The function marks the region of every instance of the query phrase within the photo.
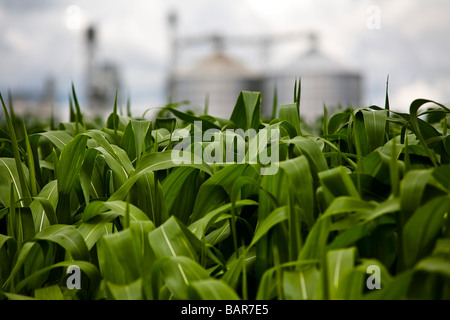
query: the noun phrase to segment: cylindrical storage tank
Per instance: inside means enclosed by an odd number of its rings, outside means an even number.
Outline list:
[[[362,78],[359,72],[343,66],[324,55],[316,49],[311,49],[297,60],[287,66],[282,70],[278,72],[273,72],[267,76],[263,96],[263,114],[270,115],[272,111],[274,86],[276,85],[277,89],[277,97],[278,105],[288,104],[294,102],[294,94],[295,80],[301,77],[300,116],[307,121],[311,121],[323,115],[323,106],[325,105],[330,113],[336,110],[338,105],[342,105],[344,108],[350,106],[359,107],[362,99]]]
[[[208,114],[216,117],[228,119],[231,115],[240,91],[261,91],[262,85],[262,80],[259,74],[248,69],[238,61],[220,52],[211,55],[202,60],[192,68],[182,71],[182,70],[175,73],[173,82],[172,97],[173,102],[188,100],[190,101],[189,109],[194,109],[201,113],[204,109],[206,96],[209,96]]]

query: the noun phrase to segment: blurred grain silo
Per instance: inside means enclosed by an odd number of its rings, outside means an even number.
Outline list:
[[[300,78],[301,82],[300,111],[301,116],[308,121],[312,120],[323,115],[323,106],[325,105],[330,113],[336,110],[340,104],[343,108],[350,106],[359,107],[362,100],[362,77],[359,72],[332,59],[320,51],[317,46],[317,41],[314,36],[310,42],[310,48],[295,60],[289,63],[283,68],[267,75],[265,86],[266,94],[262,97],[265,99],[264,106],[264,114],[270,114],[272,106],[274,88],[276,85],[278,105],[286,104],[294,102],[294,94],[295,80]]]
[[[207,102],[208,108],[208,114],[220,118],[229,118],[232,112],[239,94],[242,90],[253,91],[261,91],[263,84],[263,78],[259,73],[249,68],[242,62],[225,52],[225,38],[215,34],[191,37],[180,37],[177,33],[177,14],[171,13],[168,18],[171,34],[172,57],[170,74],[168,81],[168,95],[171,102],[189,101],[189,109],[194,110],[199,113],[203,113]],[[187,64],[180,64],[178,60],[181,53],[189,47],[194,46],[198,47],[205,44],[213,44],[213,52],[193,63]]]
[[[184,38],[178,37],[176,30],[176,15],[170,15],[169,22],[172,32],[172,64],[168,85],[168,94],[173,102],[189,100],[192,108],[202,112],[207,95],[209,99],[209,105],[208,114],[227,119],[231,114],[240,91],[257,91],[262,92],[262,115],[266,118],[270,117],[272,113],[274,86],[277,88],[277,105],[294,103],[294,85],[296,79],[301,78],[301,86],[300,109],[301,117],[309,122],[322,115],[324,104],[331,115],[339,105],[346,107],[350,105],[354,107],[359,107],[362,99],[362,77],[359,72],[337,62],[322,53],[318,48],[317,34],[310,32],[294,32],[269,36],[251,37],[229,37],[209,36]],[[261,48],[265,62],[260,64],[266,66],[271,64],[267,56],[270,46],[287,41],[303,42],[309,39],[309,48],[294,61],[279,69],[251,70],[244,61],[239,61],[226,54],[224,48],[224,43],[237,45],[241,47],[249,45]],[[215,44],[215,52],[193,65],[184,63],[182,69],[178,64],[178,55],[188,46],[198,46],[207,42]]]
[[[251,91],[260,91],[262,87],[262,79],[260,75],[246,67],[244,64],[228,55],[221,50],[216,50],[216,52],[202,59],[192,67],[182,70],[175,71],[172,95],[172,101],[176,102],[184,100],[190,100],[190,108],[203,112],[207,98],[208,100],[208,114],[222,118],[228,118],[230,117],[240,91],[244,90]]]

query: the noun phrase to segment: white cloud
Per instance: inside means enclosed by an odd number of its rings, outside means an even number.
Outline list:
[[[31,44],[28,38],[27,37],[21,30],[17,29],[10,29],[4,32],[4,36],[6,47],[13,49],[11,50],[15,50],[24,51],[29,50]]]
[[[445,83],[438,84],[434,83],[428,83],[422,80],[416,80],[414,82],[400,86],[394,91],[390,94],[390,104],[393,110],[408,112],[410,104],[415,100],[420,98],[432,100],[444,104],[450,102],[449,97],[444,95],[442,91],[443,87],[450,87],[450,80]]]

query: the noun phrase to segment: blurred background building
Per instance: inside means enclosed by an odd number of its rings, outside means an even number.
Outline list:
[[[214,42],[214,52],[196,62],[191,65],[183,67],[174,66],[171,74],[169,78],[168,91],[168,95],[173,102],[185,100],[189,100],[189,107],[202,112],[206,105],[208,114],[218,117],[225,118],[229,118],[239,93],[243,90],[252,91],[260,91],[263,85],[263,79],[262,75],[246,66],[244,62],[238,60],[225,52],[223,45],[223,39],[219,36],[213,36],[210,38],[203,38],[204,42],[210,40]]]
[[[123,83],[121,77],[119,65],[113,62],[103,58],[99,58],[98,54],[100,50],[98,43],[97,29],[91,25],[84,32],[84,42],[83,40],[84,53],[81,60],[85,63],[81,71],[84,87],[79,87],[75,84],[76,93],[83,112],[87,116],[106,116],[111,113],[113,109],[116,91],[118,92],[118,104],[120,105],[125,100],[121,91]],[[59,114],[58,106],[63,104],[66,110],[68,105],[68,95],[72,95],[70,90],[61,97],[58,98],[57,88],[55,76],[49,74],[45,79],[42,87],[31,90],[27,88],[12,92],[12,96],[14,103],[14,110],[17,115],[22,115],[44,121],[49,118],[52,112],[57,118]]]
[[[54,76],[48,76],[45,80],[42,87],[38,90],[29,90],[23,89],[19,91],[11,93],[13,104],[15,114],[27,116],[27,118],[33,118],[37,120],[43,120],[50,117],[50,116],[54,110],[54,101],[56,94],[56,86]]]
[[[112,112],[115,98],[116,90],[119,91],[121,88],[121,83],[119,69],[118,65],[110,61],[98,59],[97,54],[98,49],[96,28],[92,25],[87,28],[85,41],[87,53],[86,54],[85,85],[87,105],[85,109],[87,114],[92,115],[106,115]],[[118,92],[118,99],[122,97]]]
[[[342,64],[323,53],[318,46],[317,36],[311,34],[309,44],[309,48],[305,53],[300,53],[296,59],[290,62],[280,69],[273,71],[266,75],[265,82],[266,102],[265,104],[267,112],[269,104],[273,101],[273,89],[276,85],[278,96],[277,95],[278,105],[293,103],[294,95],[294,87],[295,79],[299,79],[301,84],[300,109],[301,116],[310,121],[318,117],[323,115],[323,107],[326,106],[327,110],[332,113],[339,106],[345,107],[352,106],[356,108],[360,107],[363,100],[363,87],[362,83],[363,79],[361,72],[352,68]]]
[[[177,18],[175,14],[170,14],[169,21],[172,49],[171,67],[167,89],[171,101],[175,102],[186,100],[190,101],[190,107],[201,113],[207,102],[209,115],[229,119],[240,91],[257,91],[262,92],[262,114],[267,117],[271,116],[274,96],[274,88],[276,87],[278,105],[294,103],[294,88],[296,79],[301,78],[301,115],[308,120],[312,120],[323,114],[324,104],[331,113],[340,105],[344,107],[350,106],[359,107],[362,101],[362,76],[358,70],[354,70],[339,63],[324,54],[319,47],[317,34],[313,32],[295,32],[270,36],[248,37],[239,36],[227,37],[215,34],[195,37],[179,37],[177,31]],[[308,43],[307,51],[299,55],[296,59],[277,69],[270,68],[270,58],[268,54],[272,47],[283,41],[303,41]],[[255,70],[249,67],[245,60],[240,60],[232,56],[228,51],[232,50],[233,46],[245,46],[252,45],[258,47],[265,61],[261,65],[261,69]],[[202,46],[206,42],[213,43],[213,52],[193,63],[178,65],[179,55],[190,47]]]

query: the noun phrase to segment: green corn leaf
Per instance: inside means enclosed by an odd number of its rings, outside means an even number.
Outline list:
[[[299,77],[298,82],[298,86],[297,88],[297,83],[296,81],[296,86],[294,94],[294,102],[296,103],[297,107],[297,113],[300,114],[300,109],[301,91],[301,87],[302,89],[301,82],[301,77]]]
[[[141,277],[140,265],[143,257],[140,255],[141,249],[137,242],[134,239],[134,235],[131,229],[127,229],[120,232],[102,236],[98,242],[97,245],[98,258],[100,270],[103,278],[109,282],[119,285],[125,285],[130,284]]]
[[[232,189],[234,183],[238,177],[245,176],[256,178],[257,174],[256,170],[248,164],[232,164],[222,169],[213,175],[200,186],[190,221],[191,223],[203,217],[207,213],[219,207],[221,204],[229,199]]]
[[[139,165],[133,173],[128,179],[110,198],[110,200],[120,200],[124,199],[126,195],[132,186],[136,183],[137,179],[147,172],[169,169],[178,166],[186,166],[190,167],[197,168],[209,174],[213,174],[210,166],[200,160],[198,164],[197,163],[177,164],[173,159],[172,155],[172,151],[163,151],[165,152],[150,153],[141,158]]]
[[[429,252],[431,252],[438,237],[441,231],[445,214],[449,211],[450,205],[450,198],[446,196],[435,198],[416,210],[409,220],[406,223],[403,230],[403,251],[405,267],[412,267],[417,261],[425,256]]]
[[[22,228],[21,223],[22,223],[20,215],[16,214],[19,212],[16,209],[16,202],[13,183],[11,183],[10,188],[10,201],[8,221],[9,234],[10,234],[17,239],[18,246],[19,250],[21,249],[23,241]]]
[[[134,300],[134,301],[143,299],[142,290],[143,283],[141,277],[135,281],[129,284],[120,285],[109,282],[106,283],[107,288],[110,295],[112,299],[117,300]]]
[[[20,280],[26,278],[32,275],[37,272],[44,267],[49,266],[57,260],[52,256],[56,250],[63,253],[63,249],[56,246],[51,245],[51,243],[42,241],[43,242],[38,242],[38,245],[33,246],[26,259],[23,266],[24,274],[20,276]],[[43,286],[46,281],[48,274],[42,274],[42,276],[37,277],[29,284],[33,288],[38,288]],[[70,258],[70,255],[64,253],[64,256]]]
[[[171,107],[165,107],[164,110],[168,110],[169,111],[173,114],[180,119],[192,124],[197,121],[201,122],[202,128],[202,130],[215,129],[220,129],[220,127],[214,123],[205,119],[198,117],[192,115],[187,113],[181,112],[181,111]]]
[[[78,177],[79,172],[83,163],[85,152],[87,137],[83,136],[77,136],[64,148],[61,154],[58,166],[59,167],[58,174],[58,191],[61,193],[66,195],[69,194],[74,187]]]
[[[10,137],[12,148],[14,156],[14,160],[16,165],[17,173],[20,182],[21,192],[23,198],[27,198],[21,205],[29,205],[29,199],[31,195],[29,187],[27,183],[28,180],[25,174],[19,149],[18,140],[16,136],[15,129],[12,122],[7,109],[3,100],[1,93],[0,94],[0,98],[3,108],[5,115]]]
[[[3,284],[2,289],[3,290],[7,289],[7,287],[10,291],[14,291],[15,287],[15,279],[16,275],[22,267],[26,261],[29,255],[33,248],[36,244],[35,242],[27,242],[23,244],[23,245],[20,249],[17,254],[17,258],[15,259],[14,264],[8,278],[6,280]]]
[[[285,127],[285,121],[282,122],[277,122],[262,129],[253,136],[252,135],[251,131],[248,131],[249,135],[248,134],[249,141],[248,146],[248,150],[245,155],[245,163],[255,164],[255,168],[259,167],[262,163],[270,166],[270,168],[275,165],[276,166],[279,160],[279,147],[280,127]],[[242,164],[243,160],[237,160],[239,156],[236,156],[235,162]],[[267,175],[272,173],[265,173],[262,167],[260,170],[263,175]],[[238,143],[242,146],[243,142],[239,142],[242,138],[238,139]],[[272,148],[275,152],[271,153]]]
[[[290,122],[282,120],[276,119],[275,119],[270,122],[269,127],[270,129],[270,125],[277,123],[279,124],[279,128],[284,130],[282,130],[280,132],[280,138],[284,137],[285,135],[282,133],[285,131],[290,138],[294,138],[297,136],[297,132],[295,128]]]
[[[37,289],[36,289],[34,294],[34,298],[38,300],[64,300],[64,297],[60,287],[57,285],[52,285],[50,286],[45,287]]]
[[[309,260],[320,259],[325,256],[327,242],[330,230],[330,226],[331,222],[327,219],[318,219],[308,235],[302,248],[299,255],[299,260]]]
[[[431,175],[433,171],[429,170],[415,170],[407,172],[407,173],[401,182],[400,187],[400,194],[403,223],[405,223],[414,211],[421,205],[424,192]]]
[[[450,109],[441,104],[431,100],[423,99],[416,99],[411,103],[410,108],[410,119],[413,130],[425,150],[425,151],[435,167],[438,165],[435,153],[428,147],[424,137],[423,125],[421,129],[420,125],[421,121],[418,117],[418,109],[427,103],[432,103],[437,105],[442,108],[448,112],[450,112]]]
[[[369,151],[372,151],[381,146],[384,145],[386,130],[386,126],[387,122],[386,120],[387,116],[386,111],[382,110],[373,111],[369,110],[362,110],[363,118],[364,118],[365,132],[367,133],[368,145]]]
[[[57,177],[59,197],[57,209],[56,211],[59,223],[66,224],[70,224],[72,219],[71,215],[70,200],[70,193],[76,188],[76,184],[79,183],[79,173],[83,163],[86,149],[86,144],[88,137],[81,135],[76,137],[68,144],[66,146],[61,153],[58,165]]]
[[[41,269],[39,271],[35,272],[17,284],[16,290],[19,292],[30,286],[32,287],[36,279],[45,275],[49,273],[52,269],[62,268],[66,269],[71,266],[75,266],[79,268],[82,272],[82,278],[85,273],[90,281],[89,287],[81,289],[88,293],[87,298],[91,298],[91,296],[98,288],[100,280],[100,275],[97,267],[89,262],[81,260],[82,261],[71,260],[69,261],[65,261],[59,262]]]
[[[86,222],[83,222],[78,228],[79,233],[80,233],[84,240],[88,249],[91,250],[100,238],[103,235],[107,235],[112,233],[112,221],[120,214],[108,213],[100,213]]]
[[[41,135],[32,134],[28,134],[28,137],[30,145],[30,151],[32,154],[34,164],[36,180],[36,184],[38,191],[45,185],[46,181],[44,181],[43,171],[41,165],[40,159],[50,155],[50,149],[44,149],[43,146],[45,144],[40,143]]]
[[[88,136],[94,140],[99,146],[95,148],[105,157],[105,159],[108,165],[113,171],[118,181],[119,186],[127,179],[134,168],[126,152],[122,149],[115,145],[109,143],[109,142],[105,137],[103,133],[97,130],[92,130],[85,133],[84,134]]]
[[[75,117],[76,133],[80,132],[77,130],[84,129],[85,131],[86,127],[85,122],[84,122],[82,114],[78,100],[75,89],[73,82],[71,87],[72,89],[73,100],[75,105]]]
[[[394,224],[394,219],[387,219],[383,221],[378,221],[375,223],[365,223],[361,221],[354,222],[353,219],[348,219],[351,220],[344,223],[338,223],[333,226],[334,229],[338,229],[347,228],[344,230],[340,230],[340,232],[331,243],[327,246],[327,250],[331,250],[336,249],[343,248],[354,245],[360,240],[368,236],[373,233],[375,229],[381,225],[388,224]]]
[[[194,236],[191,232],[174,217],[172,216],[163,224],[148,234],[149,241],[152,248],[158,258],[169,257],[185,256],[195,260],[199,257],[200,252],[202,245],[199,239]]]
[[[21,249],[21,244],[31,238],[35,235],[35,231],[33,218],[32,213],[29,207],[19,207],[15,208],[16,214],[15,221],[17,233],[16,232],[16,237],[18,241],[18,248]]]
[[[4,295],[8,300],[36,300],[32,297],[31,297],[23,295],[12,293],[4,292],[0,291],[0,296]]]
[[[258,223],[262,223],[276,208],[288,205],[288,192],[287,187],[289,184],[285,173],[283,170],[279,170],[276,175],[266,175],[262,177],[259,192]],[[269,262],[272,258],[272,251],[269,243],[270,239],[267,237],[262,237],[256,245],[256,269],[255,271],[258,278],[262,277],[265,271],[270,267]],[[286,247],[280,248],[280,251],[288,250]],[[270,193],[270,197],[266,195]]]
[[[289,104],[285,105],[281,105],[279,109],[278,119],[286,121],[292,125],[293,125],[296,130],[298,136],[302,136],[302,133],[300,125],[300,117],[298,111],[297,104]]]
[[[33,152],[28,136],[26,127],[25,126],[25,121],[23,124],[23,129],[25,137],[25,141],[27,157],[27,161],[29,172],[29,177],[30,195],[32,196],[36,196],[38,192],[38,185],[36,175],[36,170]]]
[[[295,300],[320,298],[321,290],[318,286],[320,278],[320,271],[314,266],[318,262],[314,260],[304,260],[279,264],[265,271],[260,283],[256,297],[257,300],[271,300],[277,295],[285,299],[291,299]],[[301,272],[296,272],[288,271],[294,269]],[[280,277],[276,277],[277,273]],[[315,294],[311,293],[315,290]],[[292,280],[296,282],[288,281]]]
[[[276,83],[274,86],[273,94],[272,111],[271,117],[272,119],[276,118],[277,114],[278,104],[278,91]]]
[[[41,231],[45,228],[51,224],[57,224],[57,219],[55,211],[57,204],[58,199],[57,180],[53,180],[44,186],[39,194],[34,199],[30,206],[31,211],[32,211],[35,228],[36,233]]]
[[[158,226],[168,219],[169,215],[165,204],[165,200],[162,193],[161,186],[154,173],[152,172],[146,172],[139,177],[136,182],[135,188],[137,188],[133,190],[139,190],[139,192],[135,193],[133,198],[136,199],[136,204],[149,218],[157,226]]]
[[[147,240],[147,235],[154,227],[150,221],[131,221],[128,229],[112,234],[106,234],[101,237],[97,244],[98,261],[102,276],[106,280],[109,287],[114,292],[110,293],[115,297],[126,295],[131,295],[135,297],[139,297],[152,299],[151,290],[151,282],[150,271],[155,259]],[[130,288],[140,289],[138,293],[134,291],[130,292]],[[140,282],[139,286],[136,281]]]
[[[230,119],[238,128],[242,128],[244,131],[250,129],[258,130],[260,126],[261,122],[261,93],[257,92],[242,91],[239,95],[231,116]]]
[[[362,200],[358,198],[345,196],[341,196],[334,199],[327,209],[321,217],[323,219],[331,216],[340,214],[345,213],[370,213],[374,211],[376,207],[375,203]]]
[[[97,215],[106,211],[109,210],[109,213],[114,213],[120,216],[124,216],[127,209],[127,203],[123,201],[119,200],[113,201],[109,200],[107,201],[95,201],[89,204],[85,209],[83,216],[83,221],[88,221]],[[143,211],[137,207],[129,203],[128,208],[131,221],[148,221],[149,219]]]
[[[7,236],[0,233],[0,254],[1,258],[0,263],[0,285],[3,285],[8,278],[11,272],[13,265],[13,261],[17,251],[17,243],[16,239],[11,236]]]
[[[328,132],[329,134],[333,134],[337,132],[341,127],[346,125],[349,121],[351,115],[347,112],[340,112],[342,113],[337,113],[333,115],[330,119],[328,123]]]
[[[286,300],[314,300],[320,298],[320,273],[318,269],[313,266],[302,267],[300,271],[283,271],[283,294]]]
[[[159,283],[157,280],[160,273],[162,274],[161,278],[175,299],[179,299],[184,300],[189,299],[189,285],[195,281],[209,279],[208,272],[201,267],[197,262],[185,256],[172,256],[170,257],[165,257],[159,260],[158,261],[153,268],[152,274],[153,284],[154,282],[153,290],[155,298],[159,296]]]
[[[407,298],[408,291],[410,287],[414,274],[415,270],[409,270],[400,274],[394,278],[389,283],[386,287],[381,290],[375,290],[365,295],[364,300],[403,300]]]
[[[237,290],[240,281],[243,284],[245,277],[246,270],[254,268],[254,265],[256,261],[256,257],[255,250],[251,249],[247,250],[242,250],[245,248],[237,248],[242,251],[238,254],[234,253],[227,262],[227,271],[221,279],[226,282],[229,286],[235,290]],[[244,296],[243,298],[245,301],[246,299]]]
[[[126,215],[127,205],[124,201],[113,201],[109,202],[98,201],[94,201],[87,206],[83,215],[83,221],[78,228],[78,230],[84,239],[89,250],[92,249],[102,235],[107,235],[112,233],[112,224],[113,220],[119,217],[123,217]],[[132,225],[135,222],[149,223],[153,227],[153,223],[148,219],[147,215],[138,208],[133,205],[128,205],[130,221]]]
[[[342,196],[350,196],[356,198],[360,198],[359,194],[356,188],[347,172],[344,167],[340,166],[329,170],[323,171],[319,173],[319,178],[324,191],[324,193],[328,203],[332,203],[330,202],[337,197]]]
[[[130,122],[133,128],[134,133],[136,150],[137,156],[137,162],[141,158],[142,154],[145,150],[145,141],[147,134],[148,136],[149,130],[151,133],[151,121],[143,120],[131,120]]]
[[[10,192],[11,182],[13,185],[16,199],[22,199],[27,196],[23,193],[22,183],[17,169],[15,159],[9,158],[0,158],[0,202],[6,206],[10,206]],[[28,179],[28,170],[25,165],[21,163],[22,171],[26,179]],[[26,204],[25,200],[21,200],[19,205],[23,206]]]
[[[304,155],[308,160],[310,164],[311,170],[314,176],[323,171],[327,170],[328,166],[325,159],[323,154],[317,142],[307,138],[299,136],[288,140],[283,141],[287,143],[294,144],[296,149],[299,153]]]
[[[232,210],[232,203],[227,203],[216,209],[209,212],[200,219],[197,220],[188,226],[189,230],[199,238],[202,238],[208,230],[213,224],[223,220],[231,217],[232,216],[226,213]],[[237,200],[234,205],[236,209],[245,206],[255,206],[259,204],[252,200]]]
[[[286,206],[284,206],[276,209],[265,218],[262,222],[257,225],[252,241],[248,247],[251,247],[258,242],[261,238],[267,234],[270,229],[279,223],[288,219],[288,211]]]
[[[439,273],[447,277],[448,279],[450,276],[450,262],[448,259],[444,259],[439,257],[428,257],[421,260],[416,264],[414,268],[417,270],[427,271],[428,272],[435,273]]]
[[[64,248],[66,252],[70,254],[73,259],[78,260],[84,260],[89,261],[88,249],[84,240],[78,230],[74,226],[64,225],[52,225],[43,230],[34,236],[34,240],[42,240],[54,242]]]
[[[223,225],[212,231],[205,236],[205,243],[214,246],[230,237],[231,233],[231,228],[229,223],[224,223]]]
[[[199,171],[193,168],[187,167],[180,167],[172,171],[164,180],[161,185],[168,212],[174,215],[183,222],[186,223],[189,217],[186,213],[191,213],[193,208],[194,202],[197,195],[198,188],[197,181]],[[188,216],[183,216],[183,213]]]
[[[105,194],[101,166],[100,163],[100,159],[97,159],[99,151],[94,149],[87,149],[81,170],[79,175],[81,188],[82,188],[86,203],[89,203],[91,198],[97,199],[103,197]]]
[[[359,109],[352,112],[352,121],[350,122],[351,126],[349,132],[350,135],[348,140],[353,142],[356,153],[361,158],[365,156],[370,153],[368,138],[369,134],[366,131],[366,127],[364,122],[363,109]],[[369,124],[369,128],[374,129],[370,126]]]
[[[111,169],[113,176],[113,190],[119,189],[126,181],[130,176],[129,172],[121,162],[115,158],[102,147],[97,147],[96,150],[98,150],[103,157],[107,165]],[[117,147],[114,150],[120,153],[122,152],[126,155],[125,151],[122,150]],[[130,169],[131,172],[134,169]]]
[[[219,280],[213,279],[208,279],[204,280],[197,280],[191,282],[188,288],[188,294],[190,299],[199,300],[239,300],[239,297],[232,288],[231,288],[224,282]]]
[[[382,292],[390,285],[392,278],[388,270],[380,261],[372,259],[361,259],[361,263],[354,268],[347,271],[340,279],[338,288],[336,292],[336,299],[343,300],[361,300],[366,299],[366,297],[370,295],[370,291],[377,291]],[[376,271],[378,274],[380,282],[380,288],[376,288],[368,289],[368,283],[369,280],[368,275],[375,275],[374,271],[370,271],[375,267],[379,267]]]
[[[42,136],[43,136],[53,143],[61,152],[69,142],[73,139],[70,135],[63,131],[48,131],[44,132],[38,134]]]
[[[332,250],[327,252],[327,261],[328,283],[330,298],[333,299],[337,297],[337,293],[342,280],[348,272],[352,270],[354,266],[355,260],[355,248]]]
[[[324,103],[323,110],[323,119],[322,121],[323,125],[322,127],[323,133],[326,137],[328,134],[328,109],[327,109],[325,104]]]
[[[128,156],[131,161],[135,161],[137,158],[135,137],[131,123],[128,123],[128,124],[125,129],[122,138],[121,145],[122,149],[126,152]]]
[[[302,156],[282,162],[280,166],[286,173],[289,184],[289,189],[292,190],[298,204],[303,210],[307,226],[311,228],[315,220],[315,213],[314,202],[315,204],[313,179],[308,161],[306,157]],[[290,210],[294,210],[294,206]]]

